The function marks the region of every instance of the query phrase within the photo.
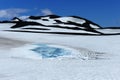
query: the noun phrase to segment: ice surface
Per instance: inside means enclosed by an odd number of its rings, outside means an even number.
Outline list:
[[[51,47],[48,45],[40,45],[39,43],[38,47],[37,47],[33,49],[31,49],[31,50],[36,52],[40,54],[42,57],[43,58],[55,58],[60,56],[69,55],[70,55],[71,52],[67,50],[66,50],[63,48]]]
[[[28,44],[30,45],[21,46],[23,47],[13,48],[11,51],[12,57],[20,58],[24,58],[29,59],[27,58],[32,59],[40,59],[38,60],[47,59],[72,59],[87,60],[93,60],[100,59],[104,58],[102,57],[104,54],[100,52],[93,51],[86,49],[81,48],[77,49],[71,47],[58,45],[48,44]]]
[[[30,44],[20,47],[11,49],[12,58],[13,57],[20,58],[24,58],[28,59],[26,58],[33,59],[51,59],[49,58],[53,59],[57,59],[60,58],[58,59],[67,58],[74,58],[72,57],[76,58],[75,57],[77,58],[77,56],[79,53],[79,51],[75,50],[75,49],[64,46],[57,45],[43,44]]]

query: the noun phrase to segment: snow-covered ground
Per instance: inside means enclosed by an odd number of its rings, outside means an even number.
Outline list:
[[[63,35],[51,34],[31,33],[9,32],[1,31],[0,34],[0,80],[120,80],[120,63],[120,35],[108,36],[93,36]]]

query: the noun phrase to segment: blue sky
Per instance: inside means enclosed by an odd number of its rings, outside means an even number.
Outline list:
[[[120,0],[0,0],[0,18],[1,20],[5,18],[11,18],[15,16],[19,16],[36,15],[40,15],[53,14],[51,13],[63,16],[76,15],[81,17],[86,18],[96,23],[97,23],[102,26],[120,26]]]

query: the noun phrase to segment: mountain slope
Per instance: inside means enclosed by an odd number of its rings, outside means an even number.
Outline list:
[[[63,17],[55,15],[49,15],[45,16],[30,16],[25,19],[22,20],[22,19],[16,17],[14,18],[10,21],[4,21],[0,22],[0,24],[9,24],[7,23],[11,24],[11,23],[15,25],[9,26],[8,25],[8,29],[5,29],[5,31],[18,32],[24,32],[39,33],[54,34],[60,34],[75,35],[113,35],[120,34],[120,33],[114,31],[114,33],[110,33],[108,29],[107,32],[109,33],[104,33],[103,29],[104,30],[106,31],[107,30],[103,28],[97,24],[91,21],[84,18],[83,18],[77,16],[73,16]]]

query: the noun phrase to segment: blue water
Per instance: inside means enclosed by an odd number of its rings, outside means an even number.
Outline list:
[[[44,44],[35,44],[38,46],[36,48],[32,49],[31,50],[37,53],[41,56],[43,57],[41,58],[54,58],[67,55],[70,55],[72,53],[70,51],[63,48],[52,47],[48,45]]]

